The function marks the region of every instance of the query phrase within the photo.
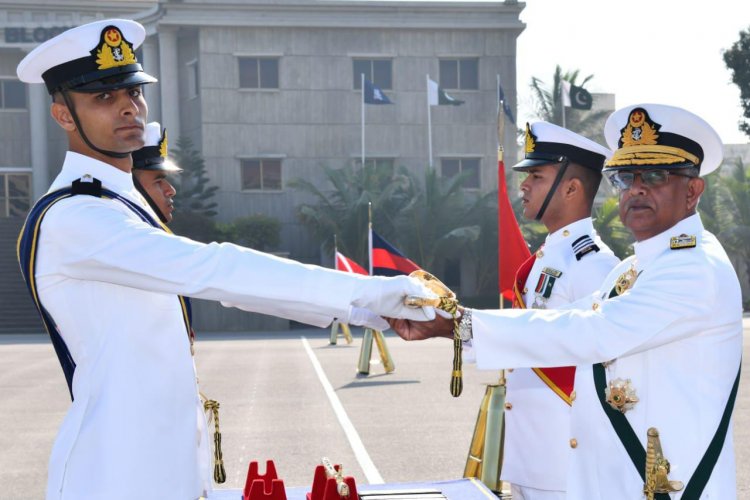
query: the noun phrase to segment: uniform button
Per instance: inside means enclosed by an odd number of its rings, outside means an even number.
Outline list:
[[[511,373],[515,370],[511,368],[512,369],[509,369],[505,370],[509,373]]]
[[[536,257],[540,259],[544,257],[544,253],[541,249],[536,251]]]
[[[511,410],[513,406],[512,403],[508,402],[505,402],[505,406],[504,404],[506,410]]]
[[[564,230],[563,232],[563,236],[566,237],[570,235],[570,232],[568,230]]]
[[[570,396],[571,402],[575,401],[576,397],[576,392],[574,391],[572,391]]]
[[[570,447],[574,449],[578,447],[577,439],[573,438],[571,438],[569,444],[570,442]]]
[[[595,303],[592,304],[592,310],[596,311],[597,310],[599,309],[599,304],[595,302]]]
[[[528,292],[528,288],[526,287],[524,287],[523,292],[523,294],[527,294]]]

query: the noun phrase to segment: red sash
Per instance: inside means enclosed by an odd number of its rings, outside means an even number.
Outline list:
[[[560,397],[569,405],[572,405],[571,395],[574,387],[575,373],[575,366],[569,366],[567,367],[537,368],[533,368],[534,372]],[[516,274],[513,290],[513,308],[525,309],[526,307],[524,300],[524,288],[536,258],[536,251],[520,266]]]

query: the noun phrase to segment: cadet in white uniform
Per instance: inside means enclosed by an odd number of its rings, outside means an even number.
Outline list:
[[[167,157],[168,153],[167,134],[158,122],[151,122],[146,125],[145,134],[145,146],[132,153],[133,167],[132,165],[133,182],[135,187],[143,197],[161,221],[165,224],[169,224],[173,219],[174,201],[176,190],[170,181],[169,176],[180,173],[182,169],[175,165],[173,161]]]
[[[696,206],[705,186],[700,176],[714,171],[722,161],[722,146],[719,137],[705,121],[690,112],[665,105],[645,104],[617,110],[607,121],[604,131],[610,146],[617,149],[603,172],[620,192],[620,217],[636,238],[635,255],[622,262],[608,276],[597,292],[561,310],[465,311],[457,333],[473,345],[479,368],[491,368],[577,364],[570,442],[571,466],[568,478],[568,499],[643,499],[644,486],[657,491],[650,499],[735,499],[736,487],[731,418],[737,389],[742,348],[742,305],[738,278],[720,242],[703,228]],[[413,340],[439,335],[453,338],[451,322],[440,319],[428,324],[392,321],[401,337]],[[659,435],[661,447],[657,446],[654,433]]]
[[[23,273],[50,334],[74,399],[54,444],[50,460],[47,499],[196,499],[211,488],[208,437],[197,387],[189,337],[189,315],[181,295],[235,303],[255,310],[325,327],[335,318],[352,323],[350,313],[364,307],[378,314],[424,319],[435,314],[431,309],[408,310],[402,304],[406,295],[427,293],[423,286],[408,277],[370,278],[297,263],[230,244],[202,244],[166,233],[133,185],[131,152],[143,147],[147,110],[141,86],[156,80],[142,71],[134,53],[146,35],[141,24],[120,19],[99,21],[66,31],[36,48],[20,62],[17,72],[22,82],[45,83],[53,99],[51,115],[67,134],[70,150],[49,192],[33,207],[19,241],[19,256]]]
[[[516,277],[514,308],[555,309],[571,303],[594,292],[619,260],[599,237],[592,224],[591,209],[602,177],[601,171],[605,161],[612,155],[611,151],[584,137],[551,123],[537,122],[526,126],[525,158],[512,168],[528,175],[521,185],[524,218],[540,220],[549,231],[543,245],[519,270]],[[506,420],[502,474],[503,480],[510,482],[514,500],[564,499],[567,480],[571,406],[575,373],[575,366],[546,368],[522,368],[507,371]]]

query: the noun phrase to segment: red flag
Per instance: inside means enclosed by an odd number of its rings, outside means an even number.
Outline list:
[[[368,275],[368,272],[353,260],[336,251],[335,254],[336,258],[335,267],[336,270],[352,273],[360,274],[364,275]]]
[[[516,272],[519,268],[530,256],[530,251],[524,239],[512,208],[507,192],[504,164],[502,156],[502,150],[499,150],[498,159],[498,266],[499,292],[505,300],[513,302],[513,288]]]

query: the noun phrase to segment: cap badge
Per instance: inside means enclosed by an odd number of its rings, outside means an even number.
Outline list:
[[[621,130],[620,147],[627,147],[641,145],[654,145],[658,144],[658,131],[662,126],[656,123],[651,120],[646,110],[642,108],[635,108],[630,112],[627,125]]]
[[[97,69],[104,70],[116,67],[132,64],[136,64],[137,60],[132,49],[132,44],[126,40],[119,29],[114,26],[107,26],[102,31],[98,46],[91,51],[92,55],[96,57]]]
[[[607,403],[614,409],[622,413],[632,409],[639,400],[636,394],[636,389],[632,386],[630,378],[625,380],[618,378],[609,382],[608,386],[605,390],[605,395]]]
[[[159,153],[162,158],[166,158],[168,153],[167,137],[167,133],[165,128],[162,133],[162,137],[158,144],[159,148]]]
[[[527,121],[526,125],[525,146],[525,153],[531,153],[535,151],[536,145],[536,141],[537,137],[533,134]]]

